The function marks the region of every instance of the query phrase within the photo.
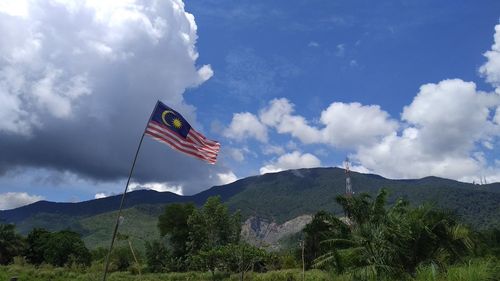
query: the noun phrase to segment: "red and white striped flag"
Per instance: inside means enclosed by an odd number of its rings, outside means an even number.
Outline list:
[[[158,101],[147,127],[145,133],[147,135],[162,143],[166,144],[172,148],[194,157],[208,162],[212,164],[216,163],[217,158],[220,148],[220,144],[216,141],[210,140],[192,128],[188,122],[177,112],[159,101]]]

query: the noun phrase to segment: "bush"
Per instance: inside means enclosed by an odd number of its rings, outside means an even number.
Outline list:
[[[132,253],[128,247],[118,247],[113,249],[110,259],[110,265],[109,270],[110,272],[115,271],[125,271],[129,270],[129,267],[135,263]]]
[[[163,272],[169,269],[177,268],[176,264],[172,265],[172,258],[169,251],[166,246],[162,241],[155,240],[151,242],[146,242],[145,247],[145,253],[147,266],[147,270],[154,273]]]

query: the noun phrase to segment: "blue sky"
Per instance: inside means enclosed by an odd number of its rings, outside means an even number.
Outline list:
[[[499,181],[498,137],[500,133],[500,33],[498,1],[188,1],[173,0],[157,2],[138,1],[7,1],[0,4],[0,29],[5,36],[0,48],[0,210],[43,199],[57,201],[79,201],[121,193],[135,148],[155,101],[159,99],[183,114],[197,130],[222,144],[218,165],[212,166],[180,154],[148,138],[141,149],[133,187],[190,194],[247,176],[293,168],[340,165],[346,156],[351,157],[355,169],[394,178],[415,178],[434,175],[465,181]]]

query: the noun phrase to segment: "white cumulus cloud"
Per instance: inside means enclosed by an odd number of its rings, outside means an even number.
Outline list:
[[[99,193],[96,193],[94,197],[94,199],[100,199],[108,197],[109,196],[105,193],[101,193],[103,192]]]
[[[372,105],[366,106],[359,103],[348,103],[350,104],[336,102],[331,104],[328,108],[322,111],[319,126],[314,126],[309,123],[305,117],[294,114],[294,106],[288,99],[282,98],[272,100],[269,105],[260,112],[260,118],[264,124],[276,128],[278,133],[288,133],[297,138],[303,143],[308,144],[318,143],[321,144],[328,144],[337,147],[346,148],[354,148],[367,143],[372,143],[391,133],[398,127],[398,123],[390,118],[389,114],[376,105]]]
[[[391,177],[406,178],[432,175],[464,180],[480,174],[484,164],[481,159],[477,157],[477,144],[488,140],[493,137],[498,136],[498,128],[491,119],[491,115],[500,104],[500,95],[478,92],[474,83],[455,79],[453,80],[444,80],[436,84],[429,84],[423,85],[411,104],[403,108],[402,119],[409,124],[400,134],[394,133],[373,145],[361,147],[355,155],[361,164],[372,171]],[[493,144],[489,143],[491,149]]]
[[[465,151],[472,148],[474,142],[485,137],[489,134],[495,134],[494,123],[490,119],[490,115],[500,103],[500,96],[495,94],[489,94],[476,91],[476,85],[472,82],[465,82],[459,79],[452,80],[444,80],[436,84],[431,83],[421,86],[420,91],[411,104],[403,109],[402,119],[419,129],[419,140],[423,142],[423,147],[431,152],[441,152]]]
[[[228,128],[225,129],[223,134],[228,138],[235,139],[241,141],[250,138],[256,139],[261,142],[267,142],[268,138],[266,126],[262,124],[256,116],[252,114],[247,112],[234,114],[231,122]]]
[[[104,74],[112,69],[123,68],[128,70],[129,77],[134,77],[134,71],[138,74],[165,69],[158,76],[163,78],[171,76],[172,85],[165,91],[170,92],[172,102],[179,105],[182,101],[182,92],[186,87],[196,85],[210,78],[213,73],[208,64],[196,70],[193,63],[199,57],[194,47],[197,37],[196,32],[197,28],[192,15],[184,11],[184,3],[176,0],[149,3],[141,1],[94,1],[90,0],[70,1],[18,1],[0,6],[0,30],[3,38],[0,42],[0,100],[4,101],[0,107],[2,114],[10,118],[0,118],[0,131],[27,135],[35,127],[39,127],[48,121],[46,115],[58,118],[67,118],[75,113],[75,108],[84,95],[96,95],[88,100],[103,102],[111,84],[119,81]],[[178,71],[172,72],[175,67],[179,67]],[[137,75],[138,79],[145,78]]]
[[[315,155],[308,153],[303,154],[298,151],[293,151],[293,152],[285,154],[281,156],[275,161],[260,168],[260,174],[273,173],[281,171],[290,169],[307,168],[317,167],[321,165],[321,161]]]
[[[160,192],[170,192],[175,193],[181,195],[183,195],[182,191],[183,189],[182,185],[169,184],[164,182],[154,182],[138,183],[134,182],[129,185],[129,191],[139,190],[143,189],[154,190]]]
[[[500,93],[500,44],[500,24],[495,27],[494,43],[491,48],[491,49],[484,53],[484,55],[487,59],[487,62],[481,66],[479,70],[481,74],[485,76],[487,82],[491,84],[497,88],[497,92]]]
[[[234,173],[230,171],[231,172],[225,173],[221,173],[217,174],[218,178],[219,178],[220,184],[228,184],[233,182],[237,180],[238,180],[238,178]]]
[[[44,199],[44,197],[42,196],[35,195],[31,195],[25,192],[6,192],[8,193],[4,193],[0,194],[0,210],[12,209],[36,202]]]
[[[336,147],[344,147],[353,148],[375,142],[379,139],[390,134],[398,128],[398,122],[391,119],[388,113],[384,111],[377,105],[363,105],[359,103],[342,103],[336,102],[331,104],[328,108],[321,113],[321,123],[326,126],[322,129],[322,142],[331,144]]]

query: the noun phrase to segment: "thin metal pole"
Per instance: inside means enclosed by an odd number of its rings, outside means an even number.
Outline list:
[[[111,242],[108,253],[106,258],[106,262],[105,269],[103,277],[103,281],[106,281],[107,274],[109,266],[110,261],[110,257],[116,236],[119,224],[123,206],[124,204],[125,198],[128,188],[134,169],[139,152],[145,135],[145,130],[144,130],[142,135],[138,146],[136,151],[132,166],[130,170],[128,178],[125,189],[122,196],[118,214]],[[158,103],[157,103],[153,111],[152,112],[147,124],[146,123],[146,128],[153,115],[156,110]]]

